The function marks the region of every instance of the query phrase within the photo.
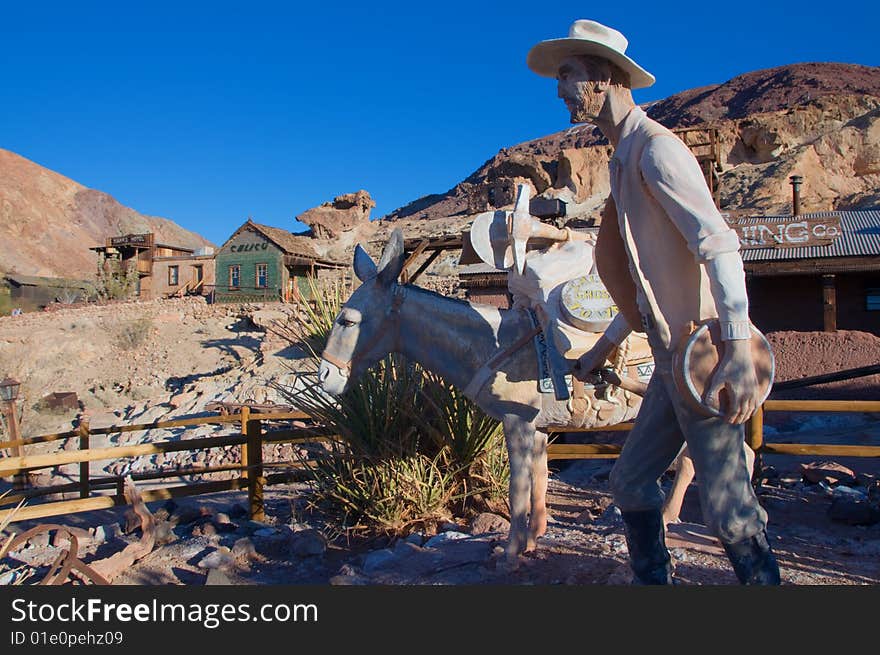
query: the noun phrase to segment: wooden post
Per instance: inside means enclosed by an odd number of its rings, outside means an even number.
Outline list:
[[[761,449],[763,448],[763,405],[760,405],[746,425],[746,444],[755,452],[755,458],[752,471],[752,481],[753,483],[759,479],[763,465]]]
[[[88,450],[90,446],[90,420],[88,416],[81,415],[78,422],[79,440],[79,450]],[[90,483],[89,479],[90,473],[90,461],[80,462],[79,483],[79,488],[80,498],[88,498],[90,494]]]
[[[747,423],[746,438],[746,442],[753,451],[757,452],[763,447],[763,405],[758,407],[756,411]]]
[[[241,464],[244,468],[243,476],[249,480],[250,478],[250,472],[248,468],[250,458],[249,455],[249,450],[247,441],[241,445]],[[250,418],[250,408],[246,405],[239,408],[241,422],[240,431],[241,435],[247,437],[247,423]]]
[[[14,442],[21,439],[18,423],[18,419],[14,401],[3,402],[7,423],[10,440]],[[18,491],[23,490],[27,488],[27,472],[18,472],[13,475],[13,490]],[[20,457],[24,455],[22,445],[16,445],[11,447],[11,451],[12,457]]]
[[[246,422],[246,431],[248,450],[248,485],[249,517],[256,521],[265,521],[263,490],[266,480],[263,475],[262,460],[262,427],[260,419],[251,419]]]
[[[834,332],[837,330],[836,317],[837,312],[836,303],[836,295],[835,274],[822,275],[823,305],[823,330],[826,332]]]

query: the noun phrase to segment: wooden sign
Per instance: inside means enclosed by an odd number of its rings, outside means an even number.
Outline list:
[[[795,216],[775,218],[749,217],[728,218],[730,225],[738,234],[742,250],[762,248],[781,248],[823,246],[829,245],[842,234],[839,215],[819,217],[813,216]]]
[[[110,238],[110,246],[118,247],[123,246],[150,247],[153,235],[148,233],[149,234],[130,234],[122,236]]]

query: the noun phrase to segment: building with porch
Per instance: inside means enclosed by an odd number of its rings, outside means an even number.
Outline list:
[[[308,276],[317,277],[321,271],[347,268],[349,264],[337,262],[320,256],[309,242],[309,237],[293,234],[285,230],[256,223],[249,218],[218,250],[215,258],[216,274],[214,297],[215,302],[278,301],[292,301],[309,297]]]
[[[177,294],[192,293],[209,294],[214,276],[214,261],[213,248],[207,247],[196,249],[179,246],[157,243],[153,233],[107,237],[105,245],[90,249],[109,258],[118,259],[123,268],[131,265],[137,270],[138,276],[137,297],[144,299],[159,298]]]

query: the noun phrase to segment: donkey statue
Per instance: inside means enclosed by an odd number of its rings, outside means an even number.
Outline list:
[[[548,473],[546,452],[548,435],[541,429],[566,423],[571,414],[565,402],[540,391],[537,383],[539,371],[536,350],[530,343],[536,327],[524,310],[504,310],[445,297],[420,287],[397,283],[404,263],[403,236],[399,229],[393,232],[377,265],[358,244],[354,254],[354,271],[361,283],[342,308],[329,335],[318,373],[323,390],[334,395],[344,392],[350,383],[390,352],[398,352],[444,378],[449,383],[464,391],[484,412],[502,423],[510,465],[509,497],[511,525],[505,551],[508,562],[515,565],[519,554],[532,550],[548,526],[545,505]],[[629,419],[635,414],[638,402],[628,394],[629,402],[618,403],[622,409],[616,413],[604,413],[602,425]],[[496,364],[487,370],[486,364],[492,359]]]

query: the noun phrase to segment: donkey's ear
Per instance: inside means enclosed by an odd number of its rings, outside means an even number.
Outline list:
[[[404,247],[402,231],[398,227],[392,233],[384,249],[378,265],[378,277],[381,284],[388,285],[396,282],[402,270],[404,262]]]
[[[355,274],[360,281],[364,282],[376,276],[377,274],[377,266],[371,258],[362,247],[359,243],[355,248],[353,265]]]

